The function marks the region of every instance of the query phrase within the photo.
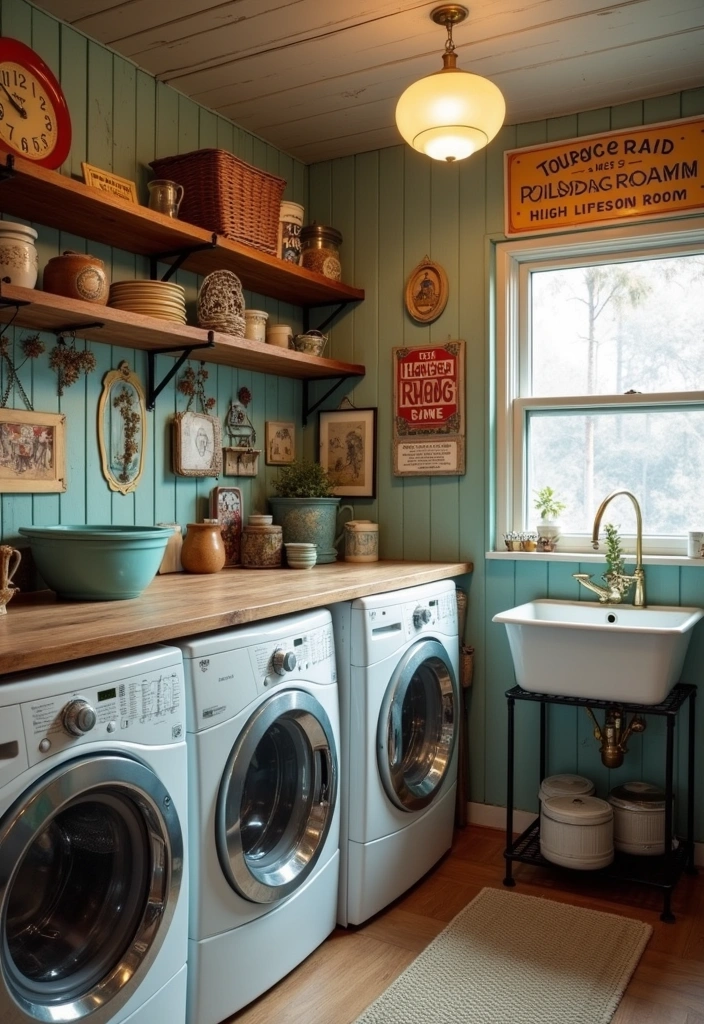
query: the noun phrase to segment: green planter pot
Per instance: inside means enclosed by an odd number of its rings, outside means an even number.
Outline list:
[[[336,562],[337,558],[336,544],[341,537],[336,536],[338,511],[349,509],[354,514],[350,506],[339,507],[340,497],[315,498],[281,497],[275,496],[269,498],[274,524],[282,526],[283,544],[292,542],[313,543],[317,546],[317,564]]]

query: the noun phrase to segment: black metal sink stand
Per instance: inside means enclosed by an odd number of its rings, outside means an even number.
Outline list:
[[[657,888],[663,891],[663,908],[660,920],[672,923],[675,919],[670,906],[672,893],[683,869],[690,874],[698,873],[694,865],[694,759],[696,686],[679,682],[659,705],[649,705],[577,698],[528,692],[517,686],[506,691],[508,716],[506,838],[504,886],[515,886],[512,870],[514,861],[555,868],[540,852],[539,833],[540,821],[539,817],[514,841],[513,834],[514,772],[514,714],[516,701],[531,701],[540,703],[540,782],[546,777],[547,704],[604,709],[621,707],[625,713],[664,716],[666,720],[665,783],[665,853],[659,856],[635,856],[616,851],[613,864],[597,871],[576,872],[572,869],[563,869],[574,873],[637,883]],[[679,711],[688,702],[688,743],[687,766],[686,832],[674,845],[673,794],[674,730]]]

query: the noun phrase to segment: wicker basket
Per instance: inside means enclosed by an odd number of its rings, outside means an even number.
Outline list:
[[[286,181],[253,166],[222,149],[202,149],[185,154],[153,160],[150,165],[158,177],[169,179],[183,186],[184,196],[179,213],[180,219],[275,256],[277,248],[280,205]]]

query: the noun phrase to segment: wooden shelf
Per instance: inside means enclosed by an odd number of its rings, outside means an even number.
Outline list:
[[[73,329],[76,336],[92,341],[138,349],[167,352],[180,347],[207,344],[210,333],[202,329],[132,313],[107,306],[70,299],[36,290],[0,283],[0,322],[15,326],[54,333]],[[214,332],[214,346],[198,351],[198,360],[304,380],[341,378],[364,375],[365,367],[288,350],[247,339]]]
[[[218,269],[229,269],[239,276],[244,288],[302,307],[310,307],[360,301],[364,298],[364,291],[332,280],[184,222],[169,218],[146,207],[130,203],[56,172],[36,166],[15,156],[13,170],[0,181],[0,210],[14,216],[62,230],[139,255],[153,257],[199,245],[208,245],[216,238],[216,246],[191,253],[183,263],[183,268],[202,275]]]

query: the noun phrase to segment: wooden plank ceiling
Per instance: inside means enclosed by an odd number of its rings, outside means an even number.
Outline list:
[[[446,30],[429,19],[437,0],[207,0],[170,0],[167,5],[148,0],[33,0],[40,7],[106,45],[185,94],[306,163],[397,145],[401,141],[394,123],[395,102],[408,84],[440,68]],[[491,79],[503,91],[507,105],[507,123],[522,123],[674,92],[704,85],[704,0],[474,0],[468,19],[454,30],[459,66]]]

